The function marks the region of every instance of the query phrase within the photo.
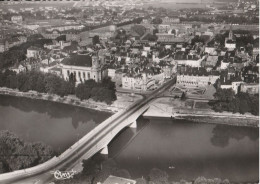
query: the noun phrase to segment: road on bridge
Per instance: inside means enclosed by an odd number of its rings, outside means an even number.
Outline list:
[[[107,135],[128,118],[132,116],[136,113],[138,113],[138,110],[146,106],[151,101],[156,97],[162,94],[166,90],[170,87],[176,82],[176,78],[170,80],[147,96],[131,105],[124,110],[113,115],[113,118],[110,118],[109,123],[107,123],[105,127],[97,131],[87,139],[74,144],[77,144],[72,151],[67,154],[63,157],[58,157],[57,161],[49,166],[39,171],[32,173],[26,173],[22,175],[14,176],[7,179],[2,180],[0,174],[0,183],[9,184],[7,183],[32,184],[30,183],[39,184],[45,184],[49,182],[54,181],[54,176],[50,173],[57,170],[64,171],[69,170],[82,161],[83,156],[92,149],[99,144],[103,137]],[[100,151],[100,149],[90,152],[88,158],[89,158],[96,153]],[[104,123],[103,121],[100,125]]]

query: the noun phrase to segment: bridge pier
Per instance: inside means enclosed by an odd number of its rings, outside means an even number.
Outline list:
[[[137,128],[137,124],[136,119],[134,122],[130,124],[130,128]]]
[[[100,153],[104,155],[108,155],[108,146],[105,146],[101,151]]]

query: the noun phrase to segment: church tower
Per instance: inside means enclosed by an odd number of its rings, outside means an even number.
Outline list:
[[[232,25],[231,23],[229,34],[228,37],[225,38],[225,47],[228,48],[229,51],[233,51],[236,47],[236,40],[233,34]]]
[[[94,55],[92,57],[92,67],[91,69],[92,73],[91,71],[92,75],[92,79],[96,81],[96,82],[100,82],[101,80],[101,69],[100,62],[98,56]]]
[[[228,39],[231,40],[233,40],[233,34],[232,27],[232,23],[230,27],[229,35]]]

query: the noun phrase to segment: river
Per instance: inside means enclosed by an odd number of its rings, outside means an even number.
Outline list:
[[[117,135],[109,145],[109,153],[108,157],[114,160],[119,167],[128,170],[133,178],[139,178],[143,176],[147,176],[152,168],[158,168],[167,172],[173,182],[181,179],[192,180],[200,176],[211,178],[216,177],[236,182],[258,181],[258,172],[259,160],[258,156],[259,132],[257,128],[196,123],[180,120],[138,118],[138,129],[125,128],[118,136]],[[17,97],[3,96],[0,95],[0,129],[8,129],[27,141],[41,141],[51,146],[57,151],[63,151],[109,116],[110,114],[72,106],[56,103]]]
[[[74,106],[40,100],[35,100],[27,98],[15,97],[0,95],[0,130],[8,130],[13,132],[25,141],[34,142],[40,141],[52,147],[57,152],[63,152],[79,139],[112,114],[109,113],[101,112]]]
[[[152,168],[158,168],[167,172],[171,181],[180,181],[181,179],[192,180],[200,176],[208,178],[214,178],[216,177],[224,179],[226,178],[234,182],[239,182],[258,181],[258,177],[259,173],[258,169],[259,165],[258,153],[259,137],[259,132],[257,128],[245,127],[240,127],[221,125],[195,123],[182,120],[156,119],[144,119],[142,118],[137,121],[139,126],[137,130],[130,129],[126,129],[125,132],[116,137],[110,145],[110,155],[121,168],[127,169],[133,178],[138,178],[143,176],[147,176]],[[118,149],[118,144],[120,147],[120,152]]]

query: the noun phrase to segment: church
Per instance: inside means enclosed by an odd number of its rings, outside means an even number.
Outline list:
[[[233,51],[236,47],[236,40],[233,33],[232,28],[232,24],[230,27],[229,36],[225,38],[225,46],[228,50],[229,51]]]
[[[79,54],[72,54],[70,58],[66,58],[61,62],[62,74],[63,78],[66,80],[74,79],[76,81],[76,85],[80,84],[78,83],[83,83],[84,81],[92,79],[96,81],[97,82],[101,82],[102,79],[107,76],[107,68],[103,67],[97,55],[83,54],[77,53]]]

